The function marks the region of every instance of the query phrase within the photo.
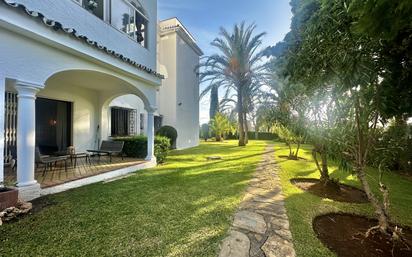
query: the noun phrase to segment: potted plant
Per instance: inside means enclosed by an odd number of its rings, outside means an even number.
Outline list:
[[[0,211],[10,207],[16,206],[18,201],[18,190],[15,188],[9,187],[5,187],[3,183],[4,182],[0,182]]]

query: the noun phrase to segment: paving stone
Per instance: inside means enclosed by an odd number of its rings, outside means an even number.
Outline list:
[[[220,257],[249,257],[250,243],[250,241],[248,237],[244,234],[240,232],[234,230],[230,232],[229,236],[224,239],[221,246],[221,250],[219,256]]]
[[[282,239],[282,238],[275,235],[271,235],[273,236],[270,236],[262,247],[263,252],[265,253],[266,257],[295,257],[295,252],[291,243]]]
[[[289,223],[287,219],[280,219],[276,217],[272,217],[270,220],[270,222],[275,229],[282,229],[289,230]]]
[[[241,209],[258,210],[263,210],[271,212],[277,214],[285,214],[284,204],[283,201],[275,201],[271,203],[265,203],[259,202],[249,201],[247,202],[242,202],[240,207]]]
[[[288,217],[286,215],[286,211],[283,209],[279,209],[278,211],[274,212],[275,211],[266,210],[260,209],[262,210],[256,210],[256,213],[258,213],[262,215],[267,215],[276,217],[281,218],[288,219]]]
[[[249,211],[239,211],[235,216],[233,226],[238,227],[255,233],[264,234],[266,231],[267,226],[265,221],[262,215]]]
[[[223,240],[219,257],[295,257],[295,252],[293,248],[292,237],[289,227],[289,223],[284,204],[285,197],[282,193],[280,179],[278,175],[279,169],[276,163],[273,159],[273,146],[268,146],[268,151],[265,153],[264,158],[257,168],[253,179],[250,180],[249,186],[240,206],[240,210],[235,215],[233,225],[234,229],[227,238]]]
[[[247,192],[250,194],[252,194],[264,197],[270,198],[275,196],[281,193],[281,189],[279,188],[274,188],[274,190],[272,186],[272,190],[269,190],[265,188],[257,187],[251,187],[247,189]]]

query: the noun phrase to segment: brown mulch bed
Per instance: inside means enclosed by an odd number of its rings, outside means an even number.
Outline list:
[[[367,203],[368,201],[367,197],[364,191],[360,189],[350,186],[338,183],[332,183],[325,185],[321,184],[318,179],[302,178],[294,178],[296,179],[291,179],[291,183],[297,187],[301,189],[323,198],[327,198],[333,200],[341,202],[356,203]]]
[[[315,218],[313,222],[313,228],[318,237],[330,250],[334,252],[340,257],[412,257],[412,228],[403,227],[403,238],[405,242],[393,242],[390,237],[379,232],[373,232],[367,239],[365,236],[366,231],[372,227],[377,225],[379,221],[360,216],[349,214],[327,214]]]

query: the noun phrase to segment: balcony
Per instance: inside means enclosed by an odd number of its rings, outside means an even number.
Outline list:
[[[147,33],[149,20],[145,10],[142,5],[138,0],[72,0],[100,19],[104,21],[136,42],[147,49],[148,46]]]

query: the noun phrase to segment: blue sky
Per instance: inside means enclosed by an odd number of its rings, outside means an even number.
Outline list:
[[[277,42],[282,40],[285,35],[289,30],[292,15],[289,4],[289,0],[158,0],[158,18],[161,20],[173,17],[177,17],[193,35],[196,39],[198,44],[207,55],[214,53],[214,49],[210,46],[210,42],[218,36],[219,28],[223,26],[228,29],[232,28],[234,24],[243,21],[250,23],[254,22],[257,26],[256,32],[266,32],[267,34],[264,40],[264,46],[274,45]],[[209,100],[206,96],[201,102],[200,107],[200,117],[201,123],[208,121],[208,107]]]

